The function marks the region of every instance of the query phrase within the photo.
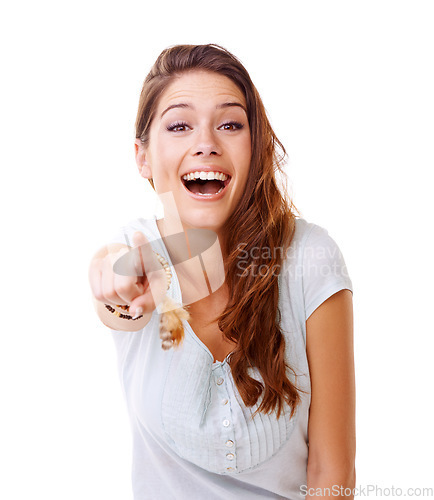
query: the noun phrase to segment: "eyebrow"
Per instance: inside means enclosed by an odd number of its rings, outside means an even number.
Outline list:
[[[237,102],[227,102],[216,106],[217,109],[219,109],[233,107],[241,107],[245,112],[247,116],[247,109],[241,103]]]
[[[245,107],[241,103],[237,102],[226,102],[216,106],[216,109],[222,109],[232,107],[239,107],[243,109],[247,116],[247,111]],[[194,107],[186,103],[177,103],[179,104],[174,104],[167,107],[161,114],[160,118],[162,118],[163,117],[165,113],[172,109],[179,108],[189,108],[194,110]]]

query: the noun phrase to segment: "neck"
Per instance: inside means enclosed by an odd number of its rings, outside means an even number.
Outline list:
[[[225,277],[225,267],[221,248],[222,236],[209,230],[202,231],[198,228],[191,228],[186,226],[179,220],[174,220],[167,217],[163,219],[157,219],[157,225],[179,280],[184,306],[201,300],[213,294],[224,285]]]

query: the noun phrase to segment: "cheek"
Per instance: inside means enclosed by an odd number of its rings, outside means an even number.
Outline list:
[[[250,135],[244,139],[238,150],[239,152],[239,162],[243,169],[243,173],[247,176],[250,169],[251,157],[251,144]]]
[[[153,155],[156,164],[160,165],[166,169],[171,167],[178,168],[179,163],[182,158],[185,147],[180,143],[183,141],[174,141],[169,140],[163,136],[164,137],[156,137],[155,142],[154,140]]]

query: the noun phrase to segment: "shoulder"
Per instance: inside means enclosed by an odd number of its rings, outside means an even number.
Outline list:
[[[137,231],[144,233],[147,238],[151,240],[159,238],[158,229],[156,225],[156,218],[133,218],[128,221],[125,225],[118,227],[117,231],[113,234],[110,243],[122,243],[132,247],[132,238],[133,234]]]
[[[293,237],[291,241],[291,247],[297,248],[302,251],[307,246],[317,245],[322,243],[334,241],[327,229],[313,222],[309,222],[303,218],[295,218],[295,229]]]
[[[302,218],[295,218],[295,227],[290,245],[287,251],[285,265],[288,266],[294,265],[301,266],[317,261],[318,262],[332,259],[337,257],[341,258],[342,254],[338,245],[334,238],[330,235],[327,229],[317,224],[310,222]]]
[[[302,218],[296,218],[295,229],[287,255],[284,271],[285,276],[288,281],[293,294],[300,296],[301,301],[304,305],[305,321],[319,305],[336,292],[344,288],[352,291],[352,284],[345,261],[344,257],[337,242],[329,233],[327,229],[317,224],[309,222]]]

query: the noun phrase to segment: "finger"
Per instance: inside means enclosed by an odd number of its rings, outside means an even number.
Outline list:
[[[103,300],[106,303],[113,305],[121,305],[125,304],[116,292],[114,286],[114,273],[113,273],[111,260],[112,259],[108,258],[103,259],[101,275],[101,285]]]
[[[114,289],[117,294],[121,299],[123,303],[130,304],[134,298],[138,296],[143,294],[145,290],[145,286],[143,283],[143,278],[138,277],[134,276],[133,277],[114,274]]]
[[[134,246],[123,252],[118,252],[114,255],[113,262],[113,272],[123,276],[138,276],[143,277],[146,275],[145,266],[145,261],[148,261],[152,254],[152,248],[144,234],[138,231],[133,234],[133,242]]]
[[[137,230],[133,235],[133,242],[134,246],[132,251],[134,255],[134,260],[136,268],[140,270],[143,273],[140,275],[146,275],[149,273],[160,270],[161,266],[158,261],[151,245],[144,234]]]
[[[135,231],[132,236],[133,248],[137,248],[138,247],[146,244],[149,243],[149,242],[145,235],[140,231]]]
[[[132,235],[133,247],[128,258],[132,255],[135,271],[138,276],[144,276],[146,280],[143,292],[134,298],[130,305],[130,312],[134,315],[135,311],[140,308],[146,312],[150,312],[156,308],[162,301],[167,289],[167,279],[166,274],[148,240],[142,232],[137,231]],[[128,256],[123,256],[119,262],[116,264],[121,264],[116,269],[125,274],[128,264],[126,260]]]
[[[143,294],[135,298],[130,305],[130,312],[134,317],[140,307],[143,312],[152,312],[163,300],[166,293],[168,284],[166,274],[161,265],[159,271],[154,271],[148,274],[148,285]]]
[[[102,259],[96,259],[91,262],[89,269],[88,278],[89,276],[89,281],[92,293],[97,300],[102,302],[103,298],[101,283],[101,271]]]
[[[130,314],[134,317],[138,316],[142,314],[152,313],[156,307],[153,297],[151,293],[146,293],[136,298],[131,302],[129,310]]]
[[[146,272],[144,264],[144,260],[148,259],[148,252],[151,251],[150,245],[145,235],[141,231],[136,231],[133,235],[132,239],[133,243],[133,252],[132,250],[134,266],[137,276],[146,276]]]
[[[113,243],[115,244],[110,244],[106,245],[106,252],[105,259],[109,259],[112,265],[113,267],[117,261],[124,255],[129,253],[131,247],[123,246],[119,249],[119,244]]]

